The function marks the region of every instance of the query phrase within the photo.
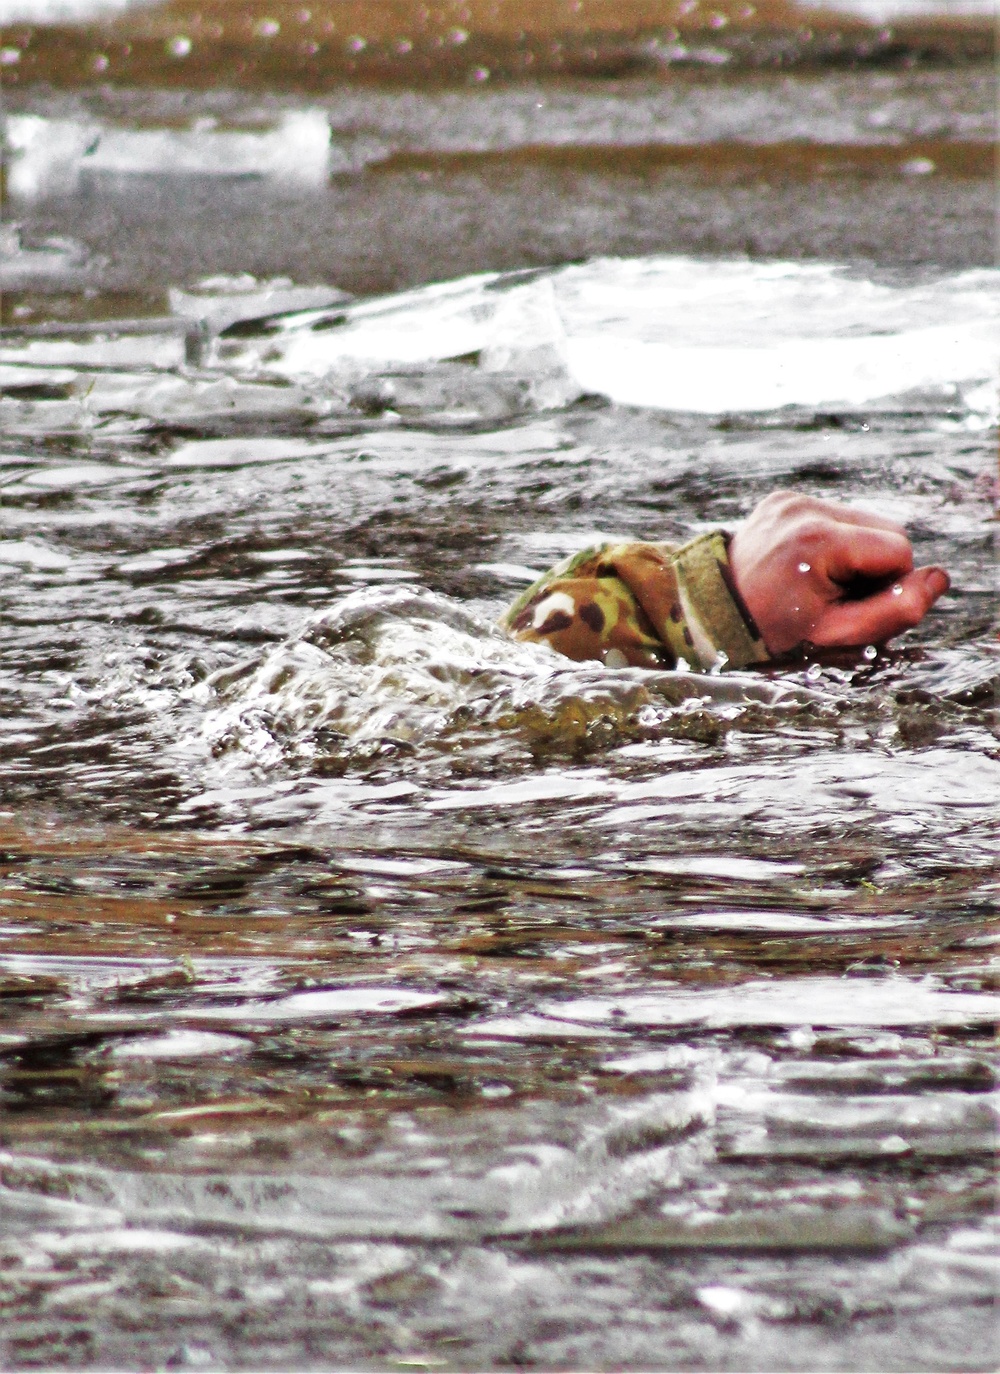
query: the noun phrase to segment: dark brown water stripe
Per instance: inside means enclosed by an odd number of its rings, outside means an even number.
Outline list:
[[[985,141],[922,140],[897,144],[816,143],[799,141],[765,144],[729,141],[697,144],[581,145],[560,146],[535,144],[509,149],[447,153],[399,152],[370,167],[368,172],[397,173],[406,171],[448,174],[482,171],[528,164],[559,170],[637,176],[668,169],[689,171],[712,178],[806,178],[852,175],[864,177],[944,175],[954,177],[993,177],[996,168],[997,144]]]

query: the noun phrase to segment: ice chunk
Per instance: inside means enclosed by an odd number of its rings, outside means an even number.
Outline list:
[[[249,276],[207,279],[187,291],[172,287],[169,293],[170,308],[175,315],[204,322],[211,331],[220,332],[236,322],[262,319],[283,313],[326,308],[350,300],[349,294],[329,286],[297,286],[287,279],[259,280]]]
[[[87,149],[80,162],[81,173],[120,176],[148,175],[245,177],[252,176],[300,184],[323,185],[328,175],[330,134],[326,113],[318,109],[284,111],[276,127],[261,131],[206,128],[141,130],[104,128]]]
[[[257,177],[304,186],[323,186],[329,174],[330,134],[326,112],[308,108],[284,111],[275,126],[263,129],[218,130],[211,122],[184,129],[127,129],[84,119],[58,119],[32,114],[11,115],[7,120],[6,145],[11,155],[7,189],[13,197],[31,198],[75,192],[82,175],[123,177],[146,176]]]

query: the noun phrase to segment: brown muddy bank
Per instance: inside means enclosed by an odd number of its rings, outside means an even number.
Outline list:
[[[82,24],[13,22],[6,27],[6,85],[43,82],[70,88],[99,82],[213,88],[223,75],[227,85],[317,91],[340,79],[407,85],[432,82],[481,84],[485,80],[559,75],[603,77],[656,72],[678,66],[788,69],[815,66],[906,66],[990,61],[995,47],[991,16],[966,10],[897,17],[890,24],[874,15],[771,0],[749,5],[741,0],[610,3],[606,0],[552,0],[527,6],[522,0],[450,0],[430,6],[399,0],[373,5],[360,0],[304,5],[289,2],[234,4],[227,0],[173,0],[167,4],[131,7],[123,14]]]

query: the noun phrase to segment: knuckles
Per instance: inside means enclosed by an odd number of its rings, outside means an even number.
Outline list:
[[[816,499],[787,489],[780,489],[771,493],[762,500],[755,509],[754,516],[758,513],[783,517],[796,514],[800,511],[817,505]]]

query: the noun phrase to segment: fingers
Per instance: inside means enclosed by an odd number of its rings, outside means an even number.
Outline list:
[[[879,645],[920,622],[929,609],[950,584],[947,573],[940,567],[925,567],[908,573],[893,587],[861,601],[834,603],[822,612],[810,635],[812,642],[819,646],[844,646],[874,643]]]
[[[913,569],[912,547],[905,534],[898,530],[855,525],[849,526],[841,524],[827,533],[822,562],[824,570],[831,580],[838,583],[846,583],[856,576],[883,578],[892,576],[903,577]]]

